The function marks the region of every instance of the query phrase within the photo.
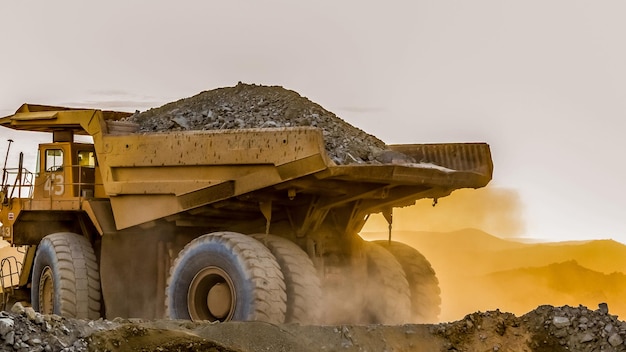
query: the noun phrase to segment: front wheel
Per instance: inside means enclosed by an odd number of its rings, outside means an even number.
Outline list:
[[[166,288],[166,304],[167,316],[172,319],[183,319],[217,321],[263,321],[273,323],[283,323],[285,319],[286,305],[285,285],[279,265],[269,249],[255,239],[242,234],[231,232],[217,232],[198,237],[185,246],[172,265]]]
[[[74,233],[56,233],[44,237],[38,246],[34,262],[31,295],[31,302],[35,310],[45,314],[55,314],[73,318],[86,319],[100,319],[101,297],[100,278],[96,257],[90,242],[84,237]]]

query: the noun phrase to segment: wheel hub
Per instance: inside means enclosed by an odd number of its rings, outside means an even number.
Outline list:
[[[232,299],[230,290],[226,284],[220,282],[214,285],[210,290],[207,298],[207,302],[209,310],[213,315],[219,319],[222,319],[227,316],[230,310],[231,303]]]
[[[54,314],[54,281],[51,268],[47,265],[43,270],[40,277],[39,288],[39,311],[43,314]]]
[[[236,294],[232,280],[228,274],[220,268],[216,267],[207,267],[198,272],[194,277],[190,285],[187,304],[189,313],[192,320],[227,321],[232,319],[236,302]]]

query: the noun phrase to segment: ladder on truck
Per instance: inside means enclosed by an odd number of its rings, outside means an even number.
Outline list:
[[[0,294],[0,310],[6,310],[11,298],[14,294],[14,288],[18,286],[19,282],[19,277],[22,267],[22,263],[14,256],[10,256],[2,259],[0,262],[0,283],[2,291]]]

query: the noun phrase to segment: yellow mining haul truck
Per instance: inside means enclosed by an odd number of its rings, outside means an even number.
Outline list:
[[[1,126],[19,130],[52,133],[52,143],[39,144],[36,171],[26,170],[21,159],[17,168],[3,168],[0,217],[2,238],[15,246],[24,246],[24,259],[19,272],[4,272],[0,276],[20,278],[3,288],[5,305],[9,300],[28,300],[37,311],[81,318],[117,317],[168,318],[218,321],[245,320],[310,323],[398,323],[436,320],[440,309],[439,283],[428,261],[415,249],[391,240],[376,244],[361,240],[358,233],[371,213],[383,213],[390,221],[392,207],[411,205],[418,199],[444,197],[456,189],[483,187],[490,181],[493,169],[489,146],[482,143],[465,144],[391,145],[387,148],[413,157],[418,163],[337,165],[326,155],[321,129],[304,127],[263,129],[138,133],[130,123],[121,121],[128,113],[23,104],[14,114],[0,119]],[[75,143],[75,135],[91,135],[93,143]]]

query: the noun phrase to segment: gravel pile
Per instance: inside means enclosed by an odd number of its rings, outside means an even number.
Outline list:
[[[67,319],[57,315],[43,315],[34,311],[32,307],[24,307],[20,303],[16,303],[9,312],[0,311],[0,351],[17,351],[24,352],[57,351],[72,352],[87,351],[88,347],[85,338],[96,332],[108,330],[117,327],[118,323],[103,320],[93,321]]]
[[[542,306],[520,317],[498,311],[470,314],[461,321],[436,325],[432,328],[432,333],[446,339],[445,349],[453,351],[543,351],[547,352],[570,351],[584,352],[599,351],[626,351],[626,322],[620,321],[617,316],[609,315],[607,304],[600,304],[598,309],[593,311],[583,306],[575,307],[566,306],[560,307]]]
[[[278,86],[267,86],[240,83],[235,86],[216,89],[202,92],[194,96],[169,103],[161,107],[137,113],[126,120],[140,125],[139,132],[198,130],[214,130],[256,128],[275,128],[299,126],[311,126],[321,128],[324,136],[326,150],[331,158],[336,164],[367,163],[383,162],[390,155],[385,150],[385,143],[377,138],[347,123],[339,117],[294,91]],[[410,159],[405,162],[415,162]]]
[[[609,315],[607,304],[600,304],[598,310],[592,311],[583,306],[577,308],[565,306],[561,307],[542,306],[522,317],[537,331],[532,347],[544,350],[559,351],[578,351],[582,352],[599,351],[626,351],[626,346],[624,342],[626,338],[626,322],[619,321],[617,316]]]
[[[371,350],[404,351],[418,347],[435,351],[580,351],[626,351],[626,323],[609,314],[607,305],[601,304],[598,310],[590,310],[583,306],[575,307],[542,306],[520,317],[498,311],[472,313],[459,321],[434,325],[364,326],[355,325],[329,326],[272,325],[257,322],[239,323],[235,322],[218,324],[172,320],[143,321],[122,319],[90,321],[64,318],[56,315],[44,315],[37,313],[31,308],[17,304],[8,312],[0,312],[0,351],[62,351],[69,352],[162,351],[211,351],[220,352],[274,350],[320,350],[345,352]]]

